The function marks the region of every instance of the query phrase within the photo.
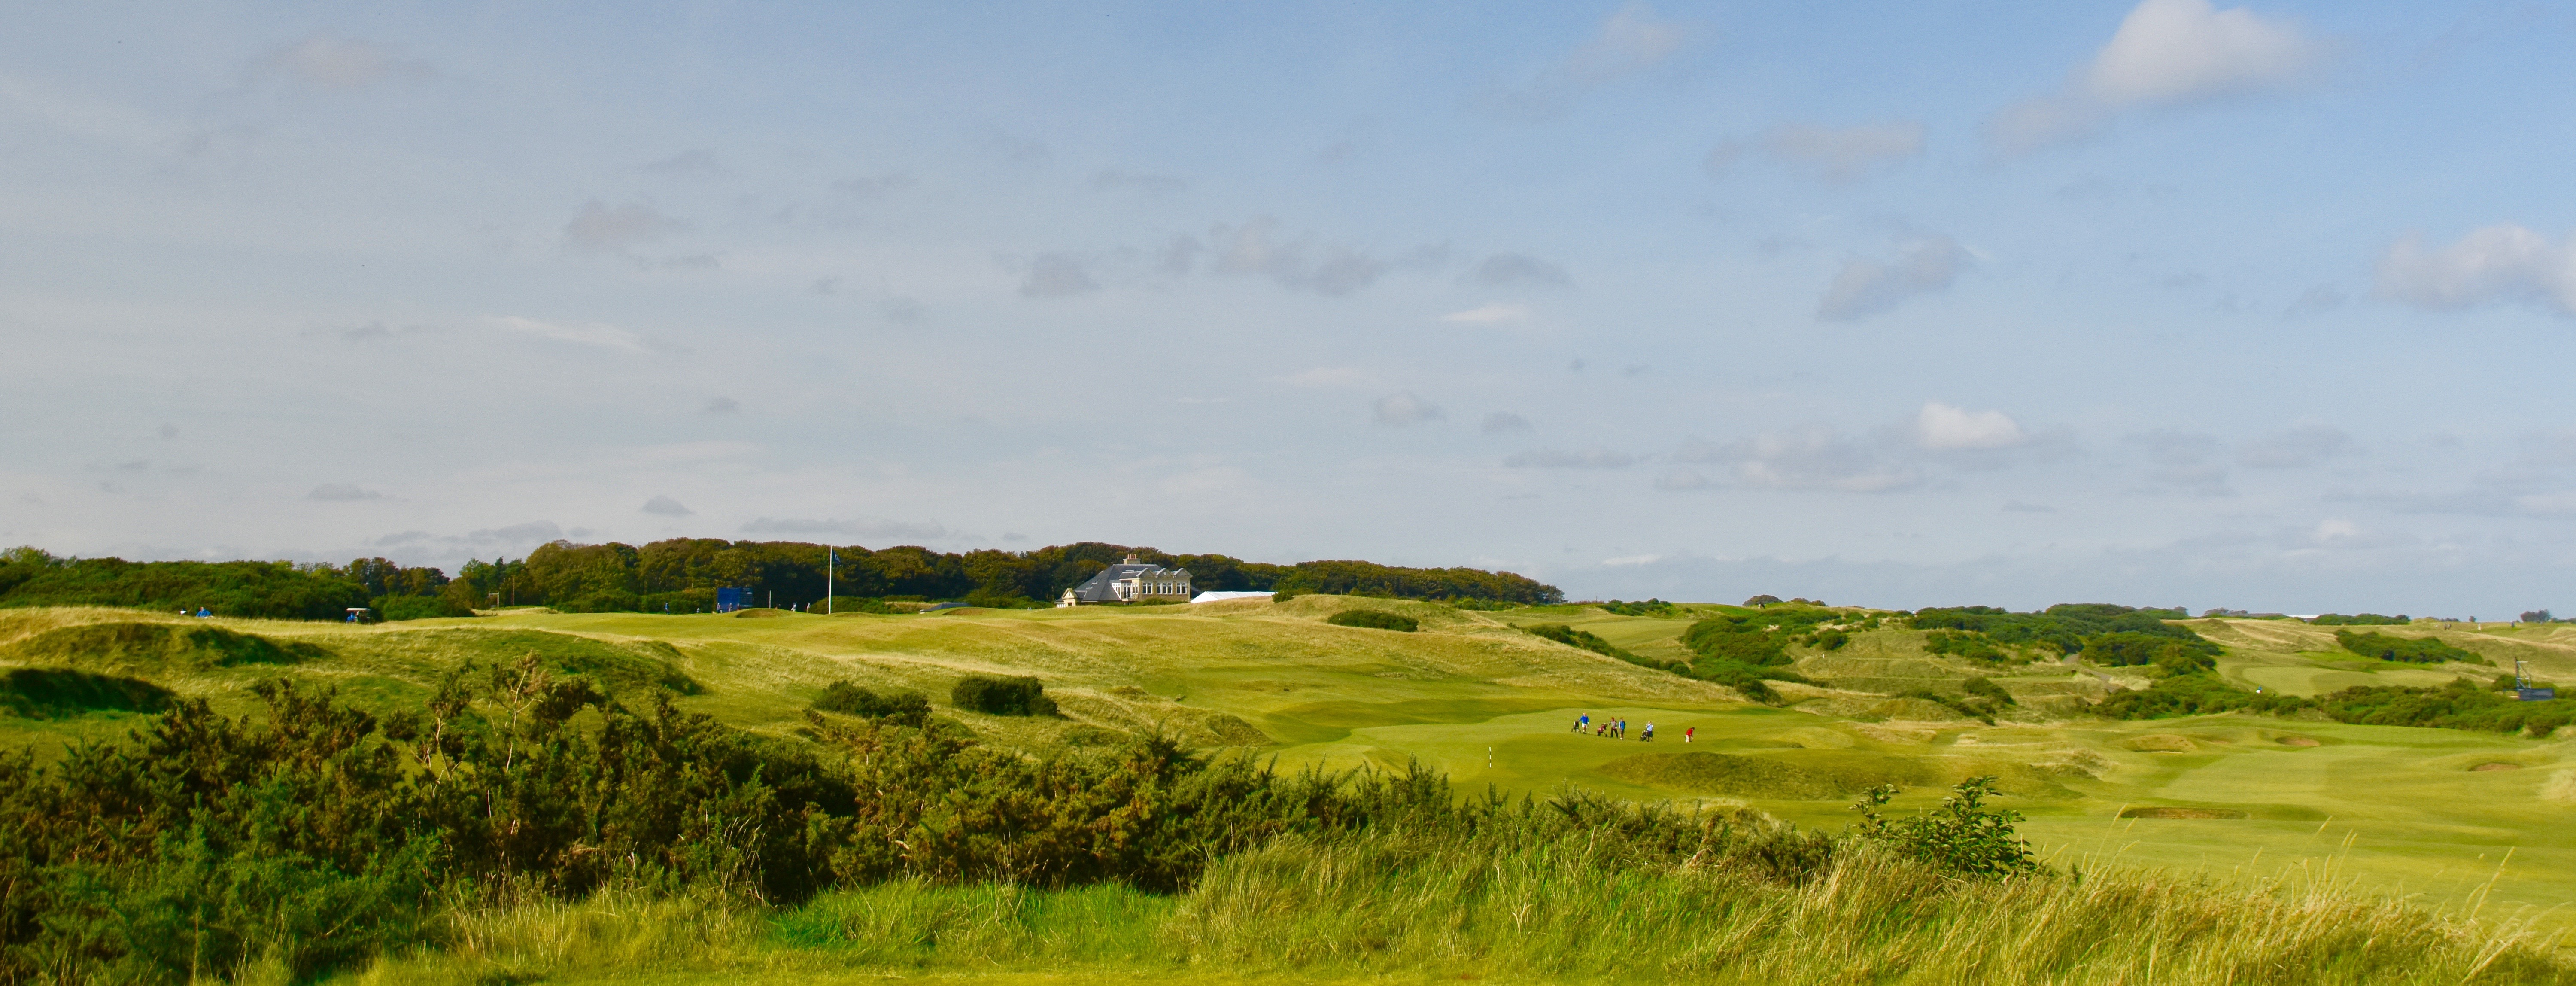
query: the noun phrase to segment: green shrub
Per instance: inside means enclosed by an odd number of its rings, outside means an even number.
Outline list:
[[[1678,615],[1678,611],[1674,604],[1661,601],[1658,597],[1641,602],[1626,602],[1615,600],[1602,604],[1600,608],[1611,614],[1638,617],[1667,617]]]
[[[2473,653],[2432,638],[2411,638],[2397,637],[2371,632],[2358,633],[2339,629],[2334,636],[2343,649],[2365,657],[2397,662],[2434,664],[2452,662],[2484,664],[2490,663]]]
[[[1279,590],[1272,594],[1271,601],[1275,603],[1285,603],[1302,594],[1294,590]]]
[[[1985,698],[2006,705],[2016,705],[2016,701],[2010,692],[1985,677],[1970,677],[1963,682],[1963,689],[1969,696]]]
[[[1742,605],[1746,607],[1762,607],[1782,602],[1781,598],[1767,594],[1760,594],[1746,599]]]
[[[1851,638],[1847,632],[1840,630],[1827,630],[1816,633],[1810,638],[1812,645],[1823,651],[1837,650],[1847,645]]]
[[[2365,686],[2342,690],[2316,699],[2316,706],[2338,721],[2357,724],[2417,726],[2547,736],[2559,728],[2576,723],[2576,698],[2523,702],[2511,695],[2480,688],[2468,678],[2459,678],[2440,688]]]
[[[957,708],[998,716],[1054,716],[1057,712],[1056,702],[1044,694],[1044,687],[1038,678],[1023,676],[1005,677],[974,675],[960,680],[953,688],[951,694],[952,704]]]
[[[832,682],[808,707],[820,711],[880,719],[918,728],[926,722],[930,714],[930,706],[926,697],[917,692],[909,691],[881,693],[843,681]]]
[[[2200,648],[2171,637],[2128,631],[2115,631],[2084,638],[2082,653],[2086,659],[2105,666],[2150,666],[2152,675],[2163,676],[2215,669],[2214,647]]]
[[[0,675],[0,713],[39,719],[64,718],[91,712],[159,713],[173,706],[175,695],[163,687],[134,678],[98,674],[67,668],[17,668]]]
[[[464,605],[460,598],[448,596],[390,595],[376,597],[371,604],[381,619],[392,621],[452,617],[470,617],[474,615],[470,606]]]
[[[1402,632],[1415,632],[1418,628],[1418,622],[1411,617],[1376,610],[1354,609],[1338,612],[1327,618],[1326,622],[1338,626],[1392,630]]]
[[[2001,662],[2008,656],[1995,647],[1990,639],[1983,634],[1969,631],[1935,630],[1925,634],[1924,650],[1930,654],[1955,656],[1978,661]]]
[[[2330,626],[2403,625],[2411,622],[2410,618],[2403,614],[2392,616],[2368,613],[2353,615],[2330,614],[2322,614],[2310,621],[2313,625]]]
[[[1941,807],[1914,817],[1889,821],[1880,812],[1897,791],[1892,785],[1873,788],[1851,807],[1864,817],[1855,832],[1861,838],[1881,843],[1920,862],[1968,877],[2002,877],[2043,871],[2028,842],[2018,837],[2014,826],[2023,818],[2016,810],[1986,808],[1982,802],[1994,792],[1995,777],[1973,777],[1957,785]]]

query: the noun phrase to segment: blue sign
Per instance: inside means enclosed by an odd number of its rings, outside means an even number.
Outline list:
[[[2522,701],[2540,701],[2555,700],[2555,688],[2518,688],[2517,693],[2518,699]]]
[[[744,588],[717,588],[716,593],[716,612],[733,612],[750,606],[753,600],[751,590]]]

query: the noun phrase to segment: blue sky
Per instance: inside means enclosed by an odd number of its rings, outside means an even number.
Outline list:
[[[1282,561],[1331,557],[1514,569],[1586,596],[1733,600],[1759,591],[1892,606],[2075,601],[2502,617],[2537,605],[2576,609],[2576,408],[2564,390],[2576,296],[2576,203],[2563,189],[2576,121],[2575,12],[2541,5],[2146,2],[2131,4],[1607,5],[21,5],[0,57],[0,540],[91,556],[457,561],[520,554],[549,539],[642,541],[679,535],[1012,549],[1091,539]]]

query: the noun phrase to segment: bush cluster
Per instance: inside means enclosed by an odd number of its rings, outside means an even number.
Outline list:
[[[2345,650],[2365,657],[2396,662],[2436,664],[2454,662],[2481,664],[2491,663],[2471,652],[2445,643],[2437,639],[2397,637],[2373,632],[2356,633],[2348,630],[2337,630],[2335,636],[2337,643]]]
[[[951,699],[954,706],[960,709],[998,716],[1054,716],[1057,712],[1056,702],[1044,694],[1043,684],[1035,677],[969,675],[952,687]]]
[[[1402,632],[1416,632],[1419,623],[1412,617],[1377,610],[1351,609],[1332,614],[1325,622],[1338,626],[1392,630]]]
[[[1849,619],[1848,615],[1806,604],[1802,599],[1781,605],[1775,603],[1749,615],[1719,614],[1693,623],[1683,634],[1682,643],[1695,653],[1695,659],[1679,671],[1692,677],[1725,685],[1758,702],[1777,703],[1782,697],[1767,684],[1771,681],[1807,682],[1806,678],[1789,669],[1794,660],[1787,653],[1788,645],[1805,641],[1828,651],[1848,644],[1848,634],[1838,629],[1817,631],[1818,624]]]
[[[356,559],[346,566],[249,561],[223,562],[130,562],[115,558],[61,558],[29,546],[0,551],[0,607],[65,606],[114,606],[194,613],[203,608],[221,616],[316,620],[344,620],[350,607],[372,607],[386,620],[471,615],[470,604],[448,592],[449,579],[436,568],[407,568],[381,558]]]
[[[2107,604],[2059,604],[2037,613],[2014,613],[1997,607],[1981,606],[1924,609],[1912,615],[1911,626],[1928,631],[1923,644],[1927,652],[1992,662],[2006,661],[2008,654],[2000,645],[2046,648],[2062,654],[2079,654],[2107,666],[2151,665],[2168,675],[2214,667],[2220,648],[2188,628],[2163,622],[2187,616],[2183,609],[2136,608]]]
[[[918,728],[927,721],[931,713],[931,707],[926,697],[917,692],[907,691],[881,693],[843,681],[834,681],[810,704],[810,708],[818,711],[873,718]]]
[[[1658,597],[1641,602],[1627,602],[1615,600],[1600,604],[1600,608],[1614,615],[1638,617],[1671,617],[1681,614],[1679,608],[1674,604],[1662,601]]]
[[[2353,615],[2333,614],[2322,614],[2310,621],[2313,625],[2328,626],[2404,625],[2411,622],[2410,618],[2403,614],[2392,616],[2368,613]]]
[[[1445,778],[1425,771],[1280,774],[1246,756],[1199,756],[1158,735],[1035,756],[987,748],[950,719],[808,717],[803,740],[761,738],[673,708],[659,693],[642,709],[605,696],[587,678],[554,676],[532,659],[508,668],[469,668],[440,682],[422,713],[379,718],[280,680],[257,686],[266,715],[226,719],[200,701],[178,704],[120,743],[86,746],[45,767],[23,752],[0,761],[0,980],[180,983],[272,961],[300,981],[385,953],[434,944],[440,909],[545,897],[574,898],[608,886],[795,903],[822,889],[902,881],[1005,883],[1040,888],[1113,883],[1159,893],[1185,889],[1215,860],[1289,836],[1381,831],[1494,846],[1498,852],[1576,840],[1628,865],[1716,867],[1792,885],[1811,879],[1832,861],[1837,841],[1739,809],[1687,813],[1568,791],[1550,799],[1458,798]],[[1871,820],[1899,844],[1983,846],[1995,833],[1958,821],[1886,822]],[[1998,853],[1980,849],[1925,857],[1962,873],[2004,872]]]

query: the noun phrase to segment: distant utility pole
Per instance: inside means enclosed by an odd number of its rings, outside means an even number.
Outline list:
[[[826,596],[827,610],[827,616],[831,615],[833,603],[833,577],[837,562],[836,548],[827,547],[827,592]]]

